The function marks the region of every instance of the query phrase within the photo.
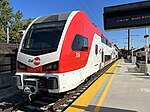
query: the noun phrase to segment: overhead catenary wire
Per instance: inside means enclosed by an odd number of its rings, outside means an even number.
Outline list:
[[[97,16],[100,16],[96,14],[98,13],[95,13],[95,12],[88,1],[89,0],[85,0],[88,6],[92,13],[93,14]],[[96,20],[98,19],[95,19],[99,27],[100,27],[100,22],[98,21]]]
[[[99,22],[96,21],[93,17],[91,13],[92,11],[94,14],[93,9],[90,8],[90,6],[87,6],[92,10],[87,10],[89,9],[85,7],[80,0],[79,1],[79,2],[81,6],[82,8],[83,6],[83,8],[89,15],[92,20],[95,24],[96,26],[96,23],[99,28],[100,28]],[[88,4],[88,3],[87,2],[87,4]]]
[[[85,0],[88,7],[88,9],[85,5],[84,6],[80,0],[79,1],[79,2],[81,6],[82,8],[83,6],[83,8],[89,15],[93,21],[96,26],[102,31],[104,30],[101,29],[101,25],[99,21],[96,20],[98,19],[94,19],[92,15],[95,14],[97,17],[97,15],[94,11],[92,7],[91,9],[90,3],[86,0]],[[90,10],[89,11],[89,9],[90,9]],[[104,33],[103,34],[104,36]],[[109,40],[110,40],[110,39],[109,38]]]

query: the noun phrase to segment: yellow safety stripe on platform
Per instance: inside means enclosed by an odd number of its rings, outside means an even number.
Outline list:
[[[113,80],[117,72],[118,68],[119,67],[116,67],[114,72],[111,77],[103,93],[97,104],[95,109],[94,112],[99,112],[105,98],[107,94]],[[118,63],[120,62],[119,60]]]
[[[68,107],[65,111],[66,112],[80,112],[84,111],[87,106],[89,103],[93,98],[104,82],[110,74],[107,73],[111,73],[117,65],[118,63],[118,61],[114,63],[106,72],[91,85],[83,94]]]

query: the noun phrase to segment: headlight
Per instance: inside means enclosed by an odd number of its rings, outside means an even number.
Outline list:
[[[50,89],[58,89],[58,79],[55,77],[49,77],[47,80],[47,88]]]
[[[42,69],[44,71],[51,71],[58,70],[58,62],[59,61],[48,64],[44,65]]]
[[[26,70],[26,65],[20,62],[17,62],[17,66],[19,70]]]

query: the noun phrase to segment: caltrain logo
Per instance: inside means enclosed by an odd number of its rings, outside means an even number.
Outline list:
[[[38,57],[33,58],[35,59],[29,59],[28,62],[31,63],[32,63],[37,66],[38,65],[40,64],[40,58]]]
[[[39,57],[35,57],[33,61],[34,65],[36,65],[36,66],[40,64],[40,58]]]

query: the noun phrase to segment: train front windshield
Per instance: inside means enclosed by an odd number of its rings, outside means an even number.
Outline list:
[[[48,53],[56,51],[62,34],[63,28],[64,30],[65,21],[56,21],[58,22],[45,23],[33,24],[29,30],[28,31],[25,37],[22,48],[21,52],[28,54],[34,55],[38,55],[46,53]],[[36,53],[33,53],[33,51],[36,51]]]

